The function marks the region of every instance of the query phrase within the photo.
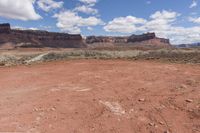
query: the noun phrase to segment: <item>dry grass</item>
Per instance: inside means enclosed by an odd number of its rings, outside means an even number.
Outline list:
[[[18,54],[14,55],[12,54],[0,55],[0,66],[4,65],[8,66],[10,65],[25,64],[29,64],[41,62],[52,61],[56,60],[77,59],[129,59],[156,60],[161,60],[173,62],[186,63],[200,63],[200,51],[197,49],[183,50],[185,49],[175,49],[171,50],[167,49],[163,49],[159,50],[150,50],[146,51],[140,50],[119,50],[113,51],[107,50],[79,50],[50,52],[44,52],[40,54],[30,54],[22,55]]]

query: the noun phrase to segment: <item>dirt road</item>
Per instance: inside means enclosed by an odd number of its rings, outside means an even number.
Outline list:
[[[200,65],[195,65],[173,64],[150,62],[139,61],[105,60],[74,60],[72,61],[65,61],[47,63],[29,66],[4,67],[0,68],[0,132],[37,133],[200,133]]]

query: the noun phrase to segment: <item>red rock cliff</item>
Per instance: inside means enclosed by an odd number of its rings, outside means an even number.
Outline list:
[[[79,34],[74,35],[65,33],[60,33],[43,31],[35,30],[14,30],[10,28],[10,24],[0,24],[0,45],[6,43],[11,43],[16,46],[23,47],[51,47],[70,48],[79,48],[86,47],[86,46],[83,42],[82,36]]]
[[[90,36],[86,38],[86,43],[87,43],[91,46],[98,44],[99,47],[102,43],[102,46],[105,46],[105,44],[112,44],[112,46],[145,46],[162,47],[169,47],[171,46],[170,41],[169,39],[161,38],[156,37],[155,33],[145,33],[147,34],[137,35],[132,35],[128,37],[127,36],[123,37],[107,36]]]

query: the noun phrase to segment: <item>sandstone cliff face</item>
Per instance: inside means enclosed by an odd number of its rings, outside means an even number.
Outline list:
[[[127,46],[144,46],[161,47],[170,47],[171,45],[169,39],[160,38],[156,37],[155,33],[145,33],[147,34],[137,35],[132,35],[128,37],[113,37],[107,36],[109,37],[103,36],[90,36],[86,38],[86,43],[87,43],[91,46],[98,45],[96,46],[100,46],[102,43],[102,46],[105,46],[106,43],[109,46]]]
[[[9,42],[10,44],[11,42],[14,46],[15,47],[46,47],[65,48],[79,48],[86,47],[86,46],[83,42],[82,36],[78,34],[77,35],[73,35],[65,33],[59,33],[43,31],[36,30],[38,31],[28,30],[15,30],[11,29],[9,24],[1,24],[0,27],[0,45],[2,45]]]
[[[134,35],[134,34],[129,37],[127,41],[128,42],[139,42],[148,40],[156,38],[156,37],[155,33],[149,33],[145,34],[139,35]]]
[[[106,47],[127,46],[143,46],[164,47],[171,47],[169,39],[160,38],[156,37],[155,33],[148,33],[140,35],[135,35],[120,37],[122,36],[92,36],[88,36],[84,43],[84,40],[80,34],[75,35],[64,33],[59,33],[43,31],[23,30],[15,30],[10,28],[10,24],[0,24],[0,47],[41,47],[66,48],[83,48],[88,46],[91,47],[97,47],[101,46]]]
[[[104,36],[88,36],[86,39],[86,43],[90,44],[95,43],[126,43],[128,38],[129,37],[118,37]]]
[[[10,33],[11,28],[10,30],[10,24],[6,23],[4,24],[0,24],[0,33]]]

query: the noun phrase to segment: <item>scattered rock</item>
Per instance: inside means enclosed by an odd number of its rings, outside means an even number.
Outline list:
[[[159,123],[160,125],[164,125],[164,122],[160,121]]]
[[[1,62],[0,61],[0,66],[5,66],[5,63]]]
[[[155,126],[157,124],[150,122],[152,123],[149,123],[150,126]]]
[[[166,131],[163,132],[165,133],[170,133],[168,130]]]
[[[124,115],[125,113],[125,111],[118,102],[107,102],[109,101],[103,102],[104,101],[99,101],[99,102],[109,108],[111,112],[112,112],[116,115]]]
[[[189,109],[188,112],[193,112],[193,110],[191,109]]]
[[[51,111],[55,111],[56,109],[56,107],[52,107],[51,110]]]
[[[138,100],[141,102],[144,102],[145,100],[146,99],[142,98]]]
[[[56,99],[57,103],[58,102],[62,101],[60,99]]]
[[[179,89],[187,89],[188,88],[187,85],[183,84],[182,84]]]
[[[190,86],[193,86],[198,83],[193,79],[188,79],[186,82],[186,84]]]
[[[186,99],[186,102],[191,103],[194,101],[191,99]]]
[[[33,111],[38,112],[39,110],[36,106],[33,110]]]
[[[134,109],[130,109],[129,112],[130,115],[133,111],[134,113]]]
[[[78,92],[86,92],[92,90],[90,88],[86,88],[86,89],[75,90]]]

